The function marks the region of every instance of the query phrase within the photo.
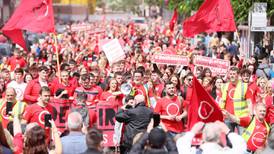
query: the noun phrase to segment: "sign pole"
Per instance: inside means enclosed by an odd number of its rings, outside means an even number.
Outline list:
[[[56,34],[53,34],[55,44],[54,42],[54,44],[56,51],[57,65],[57,74],[59,81],[60,84],[61,82],[60,67],[59,54],[58,49],[58,45],[57,38]]]

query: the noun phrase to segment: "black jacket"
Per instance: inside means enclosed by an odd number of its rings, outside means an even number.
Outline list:
[[[119,122],[124,123],[126,124],[125,129],[125,131],[123,137],[123,145],[130,148],[132,144],[133,139],[136,134],[141,132],[147,129],[147,127],[150,121],[153,116],[153,112],[148,108],[143,104],[145,103],[138,103],[136,107],[132,109],[126,110],[119,109],[116,115],[116,120]]]
[[[137,143],[132,147],[130,152],[128,153],[131,154],[178,154],[176,145],[171,136],[167,134],[166,145],[165,143],[165,148],[158,149],[150,148],[144,149],[145,146],[147,142],[148,138],[148,133],[145,133]]]

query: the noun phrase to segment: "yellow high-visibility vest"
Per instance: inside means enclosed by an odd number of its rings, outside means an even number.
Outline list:
[[[249,126],[245,129],[242,135],[242,136],[247,143],[253,133],[254,130],[256,125],[256,119],[254,116],[251,121]],[[267,122],[265,121],[264,121],[267,131],[267,135],[266,135],[267,137],[270,131],[270,128]]]
[[[15,117],[16,116],[22,115],[27,105],[25,102],[16,101],[15,105],[13,106],[12,113]],[[6,104],[2,98],[0,101],[0,109],[2,108],[4,104]],[[14,119],[10,116],[9,115],[9,120],[13,121],[12,120]]]
[[[248,84],[246,83],[241,82],[243,81],[238,81],[238,83],[237,83],[233,97],[233,103],[235,116],[239,118],[239,117],[243,117],[248,116],[249,111],[248,109],[248,105],[246,100],[245,97],[248,86]],[[221,108],[224,109],[225,109],[226,101],[228,93],[230,89],[228,89],[229,85],[229,83],[227,83],[223,85],[222,90],[222,98],[223,102],[220,105]]]

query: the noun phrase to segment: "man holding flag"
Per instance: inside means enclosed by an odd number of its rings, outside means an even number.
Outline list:
[[[218,105],[215,101],[209,94],[202,86],[199,82],[195,76],[193,79],[193,90],[192,95],[191,102],[189,106],[188,113],[188,128],[191,129],[197,122],[201,121],[205,123],[212,122],[219,120],[219,121],[223,121],[223,115],[221,110]]]
[[[202,122],[197,123],[192,127],[191,131],[188,132],[183,136],[178,139],[176,143],[178,151],[179,154],[232,154],[244,154],[246,151],[246,144],[243,138],[239,135],[230,131],[228,127],[223,123],[219,121],[217,121],[213,123],[208,123],[206,124]],[[199,148],[191,147],[191,142],[195,135],[200,133],[202,132],[203,139],[203,143]],[[220,136],[221,138],[221,133],[224,133],[228,137],[232,144],[232,148],[224,147],[220,146],[221,141]]]
[[[246,152],[246,144],[242,137],[230,131],[230,129],[222,122],[223,118],[223,115],[221,110],[217,104],[214,100],[202,86],[199,82],[195,76],[193,79],[193,86],[192,101],[188,111],[188,126],[190,131],[186,133],[183,137],[179,138],[176,143],[179,154],[187,154],[208,153],[212,154],[233,153],[242,153]],[[192,148],[191,145],[195,135],[199,135],[201,132],[202,134],[203,145],[202,143],[199,148]],[[221,134],[224,133],[230,140],[233,146],[232,148],[222,147],[220,146],[221,140]]]
[[[225,112],[227,118],[236,123],[246,128],[242,136],[247,143],[247,151],[254,154],[257,149],[261,149],[265,147],[266,141],[270,132],[270,127],[268,123],[267,123],[265,119],[266,113],[266,105],[262,103],[259,103],[255,105],[254,110],[255,115],[251,117],[250,116],[239,118],[233,115],[228,112]]]

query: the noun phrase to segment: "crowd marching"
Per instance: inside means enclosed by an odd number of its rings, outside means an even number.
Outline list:
[[[65,32],[56,35],[50,34],[41,39],[31,42],[29,47],[30,51],[14,48],[12,57],[2,57],[0,80],[1,146],[1,153],[29,154],[44,153],[70,154],[85,153],[112,153],[116,152],[125,153],[204,153],[208,154],[231,153],[237,154],[242,153],[274,153],[274,134],[273,130],[274,122],[274,105],[273,101],[274,81],[274,50],[265,42],[263,48],[258,48],[252,56],[247,58],[240,54],[241,48],[238,37],[228,37],[227,33],[200,34],[193,39],[182,37],[182,25],[176,25],[172,29],[160,19],[151,19],[147,26],[143,28],[136,24],[123,21],[103,21],[88,23],[74,23],[74,25],[89,25],[89,31],[72,30],[69,24]],[[193,103],[193,93],[205,95],[194,89],[193,84],[200,84],[222,112],[221,119],[214,122],[197,121],[190,129],[188,124],[191,116],[195,115],[188,110]],[[111,63],[103,50],[103,46],[113,39],[117,39],[122,47],[125,55],[122,59]],[[211,68],[195,65],[195,59],[198,55],[209,58],[213,61],[226,60],[229,64],[225,72],[219,73]],[[188,58],[189,62],[185,65],[176,65],[165,63],[157,63],[153,58],[159,53],[169,55],[180,55]],[[215,110],[206,110],[210,105],[205,107],[204,112],[215,112]],[[195,112],[203,113],[197,108]],[[102,130],[103,125],[107,126]]]

